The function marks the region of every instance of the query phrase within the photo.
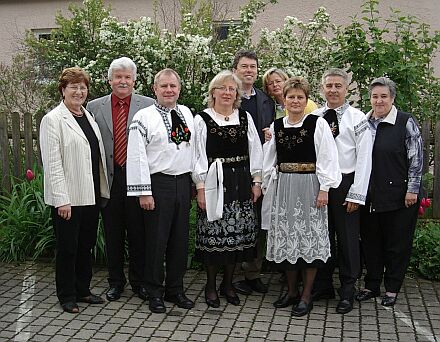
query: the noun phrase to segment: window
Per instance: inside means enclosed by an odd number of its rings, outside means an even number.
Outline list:
[[[229,20],[227,21],[215,21],[213,22],[214,30],[214,37],[218,40],[223,40],[227,39],[229,33],[229,29],[234,26],[237,26],[240,22],[236,20]]]

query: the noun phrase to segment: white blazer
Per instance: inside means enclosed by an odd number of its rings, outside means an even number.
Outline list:
[[[44,173],[44,199],[46,204],[57,207],[69,204],[75,206],[96,205],[93,181],[91,156],[89,143],[81,128],[65,105],[62,101],[58,106],[44,116],[40,126],[40,144]],[[101,135],[98,126],[89,112],[83,108],[84,112],[92,127],[98,140],[101,155],[99,165],[101,197],[109,198],[110,196],[107,178],[105,153]]]

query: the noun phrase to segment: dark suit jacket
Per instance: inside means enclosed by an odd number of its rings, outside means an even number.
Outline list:
[[[91,101],[87,104],[86,109],[94,114],[95,118],[100,130],[104,144],[107,166],[107,171],[109,187],[111,189],[113,180],[114,166],[113,156],[114,150],[113,131],[113,127],[111,103],[111,95],[107,95]],[[132,94],[128,116],[127,125],[127,135],[128,133],[128,129],[136,112],[153,104],[154,100],[151,98],[136,94]]]
[[[258,89],[254,88],[256,92],[257,112],[255,113],[250,113],[254,119],[254,123],[257,129],[260,139],[260,140],[263,145],[265,141],[264,137],[263,128],[268,128],[275,118],[275,105],[272,99],[268,96],[262,91]],[[242,106],[241,109],[248,110]]]

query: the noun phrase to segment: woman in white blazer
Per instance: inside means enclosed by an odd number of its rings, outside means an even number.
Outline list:
[[[89,112],[82,106],[87,97],[90,77],[81,67],[65,68],[60,76],[58,89],[64,98],[59,105],[43,117],[40,128],[40,143],[44,173],[44,198],[46,203],[52,207],[52,216],[56,237],[56,286],[58,299],[64,311],[72,313],[79,313],[77,302],[83,302],[91,304],[98,304],[104,302],[101,297],[91,294],[90,285],[92,274],[92,250],[96,242],[99,213],[99,202],[101,197],[110,198],[106,172],[104,148],[98,126]]]

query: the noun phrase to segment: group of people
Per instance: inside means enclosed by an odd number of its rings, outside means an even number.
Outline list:
[[[327,103],[319,109],[311,99],[309,83],[302,77],[289,78],[283,70],[271,68],[263,75],[263,92],[254,86],[258,72],[258,56],[251,50],[241,50],[236,53],[231,69],[217,73],[208,86],[208,107],[194,116],[186,106],[178,104],[181,87],[180,76],[173,69],[163,69],[155,75],[153,88],[155,100],[133,93],[137,72],[135,62],[125,57],[114,60],[107,71],[112,94],[91,101],[84,107],[91,79],[83,69],[75,67],[64,69],[58,81],[62,102],[43,117],[40,129],[40,142],[43,162],[45,202],[51,206],[56,239],[56,288],[59,301],[65,312],[79,313],[78,301],[96,305],[105,301],[90,291],[92,272],[92,251],[96,241],[99,212],[102,216],[108,268],[107,301],[119,300],[127,282],[124,269],[126,239],[128,243],[128,281],[133,292],[149,303],[150,312],[165,313],[167,301],[185,309],[193,308],[194,302],[185,295],[183,280],[187,264],[192,182],[196,189],[197,211],[195,258],[206,268],[205,302],[210,307],[219,308],[221,295],[232,305],[240,305],[239,294],[266,293],[268,289],[259,276],[264,258],[283,273],[288,288],[273,304],[277,309],[292,306],[292,316],[303,316],[310,312],[316,300],[334,298],[333,273],[338,264],[340,285],[337,312],[343,314],[352,311],[354,299],[361,301],[378,296],[383,277],[385,289],[382,305],[394,306],[408,265],[417,215],[422,167],[422,142],[415,118],[394,108],[396,85],[386,77],[375,78],[370,85],[371,111],[366,115],[347,103],[349,76],[342,69],[330,69],[322,76],[322,91]],[[361,254],[366,267],[365,287],[357,292],[355,285],[361,274]],[[235,268],[241,268],[245,278],[234,282]],[[221,269],[223,279],[217,285],[217,275]]]

